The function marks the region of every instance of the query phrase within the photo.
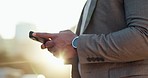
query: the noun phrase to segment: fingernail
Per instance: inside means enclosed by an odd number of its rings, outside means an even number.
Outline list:
[[[31,34],[34,36],[36,36],[36,33]]]
[[[46,48],[43,44],[41,47],[41,49],[45,49]]]

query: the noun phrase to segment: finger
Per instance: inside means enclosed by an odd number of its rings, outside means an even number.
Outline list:
[[[53,48],[47,48],[49,52],[51,52],[53,55],[54,56],[58,58],[59,56],[59,52],[56,47],[51,47]]]
[[[49,39],[49,38],[53,38],[57,36],[57,34],[45,33],[36,33],[36,32],[32,34],[33,36],[38,37]]]
[[[62,32],[73,32],[70,30],[62,30],[64,31],[59,31]]]
[[[57,58],[61,57],[59,56],[59,52],[57,51],[56,51],[52,53],[54,57],[55,56]]]
[[[41,49],[45,49],[46,48],[44,44],[42,44],[41,47]]]
[[[54,47],[55,44],[54,44],[53,40],[49,40],[51,41],[47,41],[44,45],[45,45],[45,48],[50,48]]]
[[[51,51],[52,55],[55,51],[56,53],[56,51],[55,47],[49,47],[51,48],[47,48],[50,53]]]
[[[57,58],[59,57],[57,54],[53,53],[53,56]]]

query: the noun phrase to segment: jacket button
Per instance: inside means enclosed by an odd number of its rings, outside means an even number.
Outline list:
[[[99,61],[104,61],[104,58],[97,57],[96,60]]]
[[[96,58],[92,57],[91,59],[94,63],[96,60]]]
[[[100,58],[100,61],[104,61],[104,58]]]
[[[91,62],[91,57],[90,59],[88,56],[87,61]]]

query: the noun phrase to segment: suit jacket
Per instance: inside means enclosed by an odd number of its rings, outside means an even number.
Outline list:
[[[92,0],[91,6],[90,6],[88,15],[82,35],[79,35],[81,26],[82,16],[81,16],[77,29],[77,33],[79,36],[77,52],[81,70],[81,78],[148,78],[148,25],[148,0]],[[74,67],[73,70],[73,78],[79,78],[78,73],[78,72]],[[73,67],[77,66],[76,61],[74,66],[73,64]]]

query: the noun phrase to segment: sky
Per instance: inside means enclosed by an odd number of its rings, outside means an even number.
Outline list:
[[[31,25],[36,26],[38,32],[39,31],[45,31],[51,33],[58,32],[62,30],[69,29],[74,26],[76,26],[79,20],[80,15],[86,0],[0,0],[0,36],[5,39],[10,39],[14,38],[15,34],[15,30],[16,26],[17,25],[21,22],[25,23],[29,23]],[[58,63],[58,60],[52,57],[50,57],[51,59],[49,63],[53,62],[54,67],[56,65],[58,64],[54,61],[57,60]],[[46,59],[50,56],[48,52],[44,52],[42,56],[48,56],[43,58],[49,61],[49,59]],[[39,56],[34,57],[35,59],[41,56],[41,54],[37,55]],[[20,34],[24,32],[21,30],[19,31],[22,31]],[[59,69],[57,66],[57,70],[59,71]],[[38,46],[40,47],[39,44]],[[42,59],[41,61],[43,61]],[[60,68],[62,68],[61,66]],[[63,72],[62,70],[61,72]],[[25,32],[25,29],[24,30]],[[48,65],[47,66],[48,68]]]
[[[39,31],[54,32],[59,32],[57,31],[68,29],[72,27],[77,25],[82,9],[86,0],[0,0],[0,36],[1,36],[6,39],[13,38],[15,35],[15,27],[19,22],[23,22],[30,23],[36,26],[37,30]]]

